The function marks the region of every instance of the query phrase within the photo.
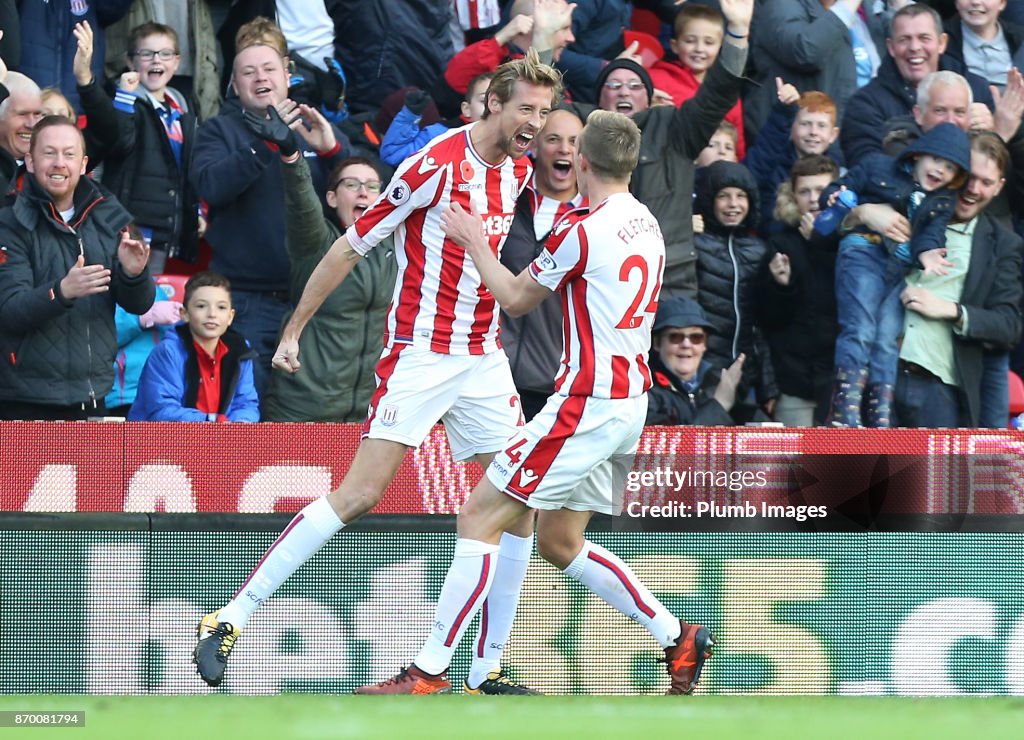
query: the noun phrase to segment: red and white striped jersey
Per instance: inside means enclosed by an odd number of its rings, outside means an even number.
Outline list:
[[[460,27],[464,30],[486,28],[497,25],[501,20],[498,0],[450,0]]]
[[[561,370],[555,380],[555,392],[561,395],[624,398],[641,395],[651,387],[651,375],[647,361],[651,343],[651,333],[662,282],[666,252],[659,224],[649,210],[629,193],[615,193],[574,224],[567,219],[558,223],[545,248],[530,266],[531,275],[540,285],[562,293],[564,346]]]
[[[475,151],[469,135],[474,123],[438,137],[420,152],[405,160],[377,201],[345,232],[354,251],[363,256],[393,231],[399,272],[385,328],[384,345],[389,347],[396,343],[410,344],[444,354],[483,354],[499,350],[497,304],[465,250],[446,238],[441,228],[441,216],[453,202],[480,213],[492,249],[499,255],[512,221],[518,196],[527,183],[532,168],[526,157],[517,160],[507,157],[499,164],[489,164]]]

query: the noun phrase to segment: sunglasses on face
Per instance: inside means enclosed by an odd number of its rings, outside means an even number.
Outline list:
[[[706,340],[707,334],[702,331],[692,332],[672,331],[665,333],[664,337],[666,341],[672,344],[681,344],[684,340],[688,340],[691,345],[702,345]]]

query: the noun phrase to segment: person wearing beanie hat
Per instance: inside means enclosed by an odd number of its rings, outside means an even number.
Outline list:
[[[911,233],[909,242],[899,242],[860,226],[842,238],[836,265],[836,289],[840,330],[836,346],[836,377],[832,405],[832,425],[842,427],[860,426],[862,418],[868,427],[889,427],[898,360],[898,337],[904,326],[904,308],[899,298],[908,270],[917,267],[929,275],[944,275],[954,265],[945,259],[946,228],[955,211],[957,192],[966,182],[970,169],[970,146],[966,133],[953,123],[939,123],[906,148],[897,159],[880,153],[869,155],[820,195],[822,210],[832,206],[841,190],[853,191],[859,202],[889,204],[910,221]]]
[[[631,59],[618,57],[603,68],[597,79],[596,95],[601,109],[621,113],[629,117],[640,111],[649,108],[653,97],[653,85],[650,75],[643,66]]]
[[[720,372],[705,358],[708,338],[713,326],[697,301],[687,298],[670,298],[660,302],[655,317],[650,363],[652,386],[648,393],[647,425],[732,425],[736,422],[729,413],[734,406],[745,357],[741,354],[727,370]]]

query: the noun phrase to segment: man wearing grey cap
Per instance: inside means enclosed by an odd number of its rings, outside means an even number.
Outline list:
[[[642,132],[639,162],[630,184],[631,193],[649,208],[659,222],[666,244],[666,263],[662,298],[681,296],[695,298],[697,293],[696,256],[693,241],[691,196],[694,189],[695,159],[740,97],[748,48],[748,36],[753,10],[754,0],[721,0],[720,6],[726,20],[724,44],[718,58],[695,95],[677,108],[651,105],[653,87],[650,76],[642,66],[629,59],[616,59],[602,69],[597,81],[597,95],[601,109],[622,113],[632,118]]]

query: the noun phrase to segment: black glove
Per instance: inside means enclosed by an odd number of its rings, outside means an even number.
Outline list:
[[[407,93],[404,104],[406,108],[416,116],[420,116],[431,101],[431,97],[426,91],[415,89]]]
[[[276,145],[283,156],[289,157],[295,154],[299,148],[297,137],[295,133],[281,117],[277,110],[272,106],[267,106],[268,117],[259,116],[249,111],[244,111],[243,116],[248,127],[257,136]]]

